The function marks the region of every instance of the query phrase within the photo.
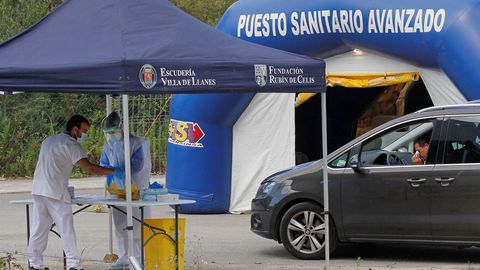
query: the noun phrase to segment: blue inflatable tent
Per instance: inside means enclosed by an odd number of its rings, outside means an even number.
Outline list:
[[[329,86],[344,86],[359,85],[363,87],[385,86],[395,82],[410,82],[420,78],[425,85],[432,103],[436,105],[458,103],[480,98],[478,69],[480,69],[480,30],[480,0],[427,0],[423,1],[405,0],[380,1],[368,0],[331,0],[301,1],[279,0],[238,0],[226,12],[216,28],[235,37],[259,44],[309,56],[326,59],[326,79]],[[183,179],[179,190],[205,203],[192,210],[202,213],[221,211],[239,212],[248,211],[260,181],[271,173],[295,165],[295,142],[294,97],[287,95],[242,94],[237,96],[225,96],[219,95],[174,97],[171,107],[171,117],[193,122],[202,127],[205,136],[202,140],[212,139],[217,143],[214,151],[222,154],[222,160],[210,155],[188,155],[189,150],[169,147],[169,157],[167,179]],[[188,182],[188,176],[170,177],[180,166],[190,166],[195,173],[201,171],[202,180],[198,184]],[[205,187],[206,183],[215,183],[219,192],[213,193]],[[312,136],[296,140],[315,141],[320,139]],[[173,155],[184,157],[180,159],[169,158]],[[336,129],[329,129],[334,137]]]
[[[224,32],[248,41],[305,55],[317,56],[325,58],[358,48],[377,52],[396,57],[426,67],[434,67],[442,69],[468,100],[480,99],[480,92],[476,89],[480,82],[480,77],[476,74],[480,64],[480,52],[478,48],[480,37],[480,0],[462,0],[458,1],[442,0],[401,0],[384,1],[362,0],[358,1],[346,0],[307,1],[269,0],[260,2],[252,0],[242,0],[235,3],[225,14],[218,26]]]

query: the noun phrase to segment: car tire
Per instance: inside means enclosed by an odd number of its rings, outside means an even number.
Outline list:
[[[307,260],[314,259],[323,259],[325,256],[325,224],[323,214],[322,216],[323,209],[320,205],[309,202],[303,202],[295,205],[288,209],[281,220],[280,229],[280,238],[285,248],[294,256],[298,258]],[[331,216],[329,219],[330,251],[331,255],[337,246],[336,232]]]

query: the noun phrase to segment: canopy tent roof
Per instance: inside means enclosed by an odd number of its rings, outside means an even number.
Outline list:
[[[166,0],[99,0],[95,1],[75,0],[66,0],[60,7],[26,31],[0,45],[0,91],[72,92],[118,94],[170,92],[175,93],[216,92],[296,92],[300,91],[317,92],[325,91],[323,61],[257,45],[237,39],[214,29],[180,10]]]

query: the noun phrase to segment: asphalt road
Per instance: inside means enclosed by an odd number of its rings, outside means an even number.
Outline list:
[[[249,227],[250,215],[224,215],[180,215],[186,219],[185,269],[323,269],[324,261],[306,261],[295,259],[284,249],[282,245],[270,240],[264,239],[250,232]],[[467,270],[480,269],[480,248],[473,248],[463,249],[440,247],[394,247],[378,245],[347,245],[339,248],[335,256],[331,260],[331,269],[463,269]],[[86,269],[108,269],[108,265],[102,262],[103,257],[108,251],[108,215],[104,213],[83,212],[75,216],[75,223],[79,247],[82,252],[83,264]],[[25,266],[26,234],[25,207],[20,205],[12,205],[8,201],[29,198],[29,193],[0,193],[0,256],[4,256],[6,252],[12,252],[17,261]],[[51,269],[62,269],[61,248],[59,240],[51,233],[48,247],[45,253],[47,266]],[[173,217],[173,211],[168,208],[157,208],[152,211],[153,217]],[[102,189],[91,189],[89,190],[76,190],[77,194],[102,194]]]

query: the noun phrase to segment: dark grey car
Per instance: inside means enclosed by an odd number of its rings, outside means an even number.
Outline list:
[[[444,244],[462,246],[480,245],[480,107],[477,103],[455,106],[433,107],[393,120],[363,135],[328,155],[329,174],[330,234],[330,252],[334,251],[338,243],[355,242]],[[324,257],[324,240],[323,197],[322,160],[297,166],[270,176],[263,181],[252,203],[251,230],[259,235],[281,242],[290,253],[301,259],[314,259]],[[415,152],[415,143],[418,138],[426,138],[429,142],[428,155],[422,165],[412,165],[412,156]]]

